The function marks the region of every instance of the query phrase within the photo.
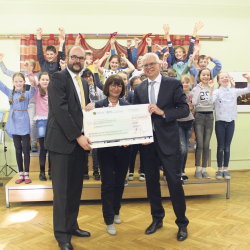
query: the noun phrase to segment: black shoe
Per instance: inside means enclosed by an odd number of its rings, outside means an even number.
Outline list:
[[[189,179],[188,176],[184,175],[183,174],[182,178],[184,181]]]
[[[163,223],[162,221],[160,222],[154,222],[146,229],[145,234],[152,234],[156,232],[156,230],[162,227],[163,227]]]
[[[39,179],[42,181],[47,181],[47,179],[45,175],[45,172],[40,172]]]
[[[84,173],[84,180],[89,180],[89,176],[87,172],[85,175]]]
[[[82,229],[78,229],[73,231],[72,230],[72,235],[79,237],[90,237],[91,235],[89,232],[81,230]]]
[[[49,180],[52,180],[51,169],[49,169],[48,172]]]
[[[180,227],[177,235],[177,240],[180,241],[185,241],[183,240],[187,239],[188,234],[187,231],[187,227]]]
[[[37,145],[32,145],[31,147],[31,151],[34,152],[38,152],[38,150]]]
[[[185,186],[184,182],[185,181],[181,180],[182,186]]]
[[[73,245],[72,247],[71,243],[58,243],[59,246],[61,250],[74,250]]]
[[[93,174],[93,178],[96,180],[100,180],[100,175],[98,171],[94,171]]]

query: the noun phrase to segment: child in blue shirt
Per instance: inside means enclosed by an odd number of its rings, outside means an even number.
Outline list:
[[[29,176],[30,154],[30,128],[29,115],[27,110],[28,108],[29,100],[34,96],[36,92],[36,88],[34,86],[34,81],[33,84],[30,80],[31,86],[30,90],[25,92],[25,76],[21,73],[15,73],[13,77],[13,84],[14,86],[13,90],[7,88],[0,80],[0,90],[9,98],[10,108],[9,114],[6,125],[6,133],[14,140],[14,144],[16,151],[16,156],[18,168],[20,175],[19,179],[14,183],[19,184],[24,181],[27,184],[31,183]],[[24,175],[23,168],[22,151],[24,155],[25,174]]]
[[[181,74],[182,76],[183,71],[186,67],[188,64],[188,62],[190,54],[193,54],[193,50],[196,37],[198,30],[199,30],[205,25],[201,22],[197,22],[199,23],[196,23],[191,41],[188,52],[187,56],[185,59],[186,53],[186,51],[184,47],[178,45],[173,48],[172,41],[170,40],[170,36],[169,32],[170,30],[170,26],[165,24],[164,23],[163,28],[167,37],[169,49],[170,55],[171,53],[172,62],[172,66],[177,72],[177,79],[180,79]],[[190,72],[188,75],[190,76]]]

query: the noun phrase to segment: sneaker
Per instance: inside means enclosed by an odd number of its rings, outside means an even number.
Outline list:
[[[41,172],[39,176],[39,179],[42,181],[47,181],[47,179],[45,175],[45,172]]]
[[[141,173],[139,179],[139,181],[145,181],[145,174],[143,173]]]
[[[37,152],[38,151],[37,146],[38,145],[32,145],[31,150],[33,152]]]
[[[84,175],[84,180],[89,180],[89,174],[87,173],[85,174]]]
[[[96,180],[100,180],[100,175],[98,171],[94,171],[93,174],[93,178]]]
[[[226,179],[231,179],[231,176],[229,172],[227,171],[223,171],[223,177]]]
[[[20,173],[20,177],[14,182],[17,184],[19,184],[23,182],[24,180],[24,175],[21,175]]]
[[[202,179],[202,175],[201,171],[199,171],[197,172],[196,170],[195,174],[195,178],[198,179]]]
[[[113,224],[109,224],[111,225],[107,225],[107,231],[109,234],[114,236],[115,234],[116,236],[116,230]]]
[[[124,186],[128,186],[128,181],[126,179],[124,182]]]
[[[121,219],[120,219],[119,215],[115,215],[114,218],[114,223],[119,224],[121,223]]]
[[[222,179],[223,177],[223,172],[222,171],[218,171],[217,173],[216,171],[216,177],[215,175],[216,179]]]
[[[210,176],[207,172],[203,172],[202,174],[202,178],[206,179],[210,179]]]
[[[129,173],[128,178],[129,181],[133,181],[134,177],[134,173]]]
[[[195,141],[194,146],[193,148],[196,149],[196,143]]]
[[[183,176],[182,174],[182,179],[185,181],[189,179],[185,174]]]
[[[25,184],[28,184],[32,182],[30,178],[29,179],[29,175],[24,175]]]

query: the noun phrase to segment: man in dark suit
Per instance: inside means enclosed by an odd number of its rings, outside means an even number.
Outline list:
[[[180,227],[176,238],[180,241],[187,239],[187,226],[189,222],[185,215],[186,208],[185,197],[181,181],[181,176],[179,164],[179,132],[176,119],[189,116],[189,109],[183,89],[180,81],[169,77],[161,76],[159,68],[159,57],[153,53],[148,53],[142,58],[144,71],[148,78],[136,87],[134,93],[134,104],[144,104],[149,103],[149,111],[152,116],[152,124],[153,128],[154,142],[143,144],[142,149],[142,154],[145,164],[145,171],[147,191],[148,198],[150,202],[153,222],[147,229],[145,233],[150,234],[154,233],[157,229],[162,227],[165,214],[161,199],[161,190],[159,180],[159,170],[157,162],[157,156],[161,160],[166,178],[174,211],[177,218],[175,223]]]
[[[54,73],[51,77],[48,87],[49,99],[48,103],[49,107],[49,113],[46,133],[45,138],[45,148],[50,151],[50,155],[52,168],[52,181],[54,197],[53,202],[53,215],[54,233],[61,249],[73,249],[71,242],[72,235],[80,237],[89,237],[90,233],[79,229],[77,221],[82,190],[84,171],[83,167],[87,156],[86,151],[91,149],[90,142],[88,138],[84,136],[83,129],[83,109],[88,110],[89,105],[89,90],[87,82],[80,77],[79,74],[84,66],[85,56],[85,50],[80,46],[74,46],[69,49],[66,59],[67,61],[67,68],[59,72]]]

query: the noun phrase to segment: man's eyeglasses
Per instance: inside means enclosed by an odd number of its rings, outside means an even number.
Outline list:
[[[157,62],[153,62],[148,64],[143,65],[144,68],[150,67],[154,67],[157,63],[158,64]]]
[[[78,58],[80,62],[84,62],[85,58],[86,57],[77,57],[76,55],[72,55],[71,57],[70,55],[71,60],[76,61]]]

